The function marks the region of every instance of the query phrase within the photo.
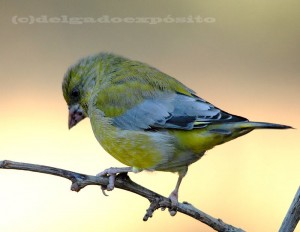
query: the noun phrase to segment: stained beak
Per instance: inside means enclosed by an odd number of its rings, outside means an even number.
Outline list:
[[[73,126],[74,126],[79,122],[85,118],[86,116],[83,110],[78,103],[69,107],[69,115],[68,126],[70,130]]]

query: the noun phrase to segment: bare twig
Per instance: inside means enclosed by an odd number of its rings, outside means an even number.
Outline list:
[[[86,186],[90,185],[94,185],[105,186],[108,184],[108,177],[100,177],[83,174],[70,171],[58,168],[51,167],[47,166],[3,160],[4,161],[0,161],[0,169],[13,169],[30,171],[54,175],[69,179],[72,183],[71,188],[72,191],[79,191]],[[166,208],[174,212],[174,208],[172,208],[171,203],[169,199],[146,188],[132,181],[127,174],[119,174],[116,178],[115,187],[132,192],[146,198],[150,201],[150,205],[145,214],[143,220],[146,221],[153,216],[154,211],[160,208],[163,210]],[[235,227],[231,225],[224,223],[221,219],[217,219],[201,211],[190,204],[185,202],[186,203],[179,203],[176,209],[177,211],[187,215],[196,219],[204,223],[212,228],[217,231],[228,232],[243,232],[243,230]]]
[[[297,192],[289,209],[284,219],[280,229],[279,232],[290,232],[294,231],[299,221],[300,217],[300,187],[299,187]]]

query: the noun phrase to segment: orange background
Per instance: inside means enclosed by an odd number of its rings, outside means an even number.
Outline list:
[[[300,128],[300,75],[299,56],[300,26],[299,1],[201,1],[98,1],[17,1],[0,0],[0,37],[0,105],[1,109],[0,132],[0,160],[6,159],[54,166],[89,174],[95,174],[110,166],[123,166],[103,151],[94,137],[88,119],[69,131],[67,127],[67,107],[62,96],[61,87],[62,77],[69,66],[83,56],[101,51],[109,51],[145,62],[175,77],[196,91],[200,96],[228,112],[244,116],[252,120],[281,123]],[[180,200],[187,201],[207,213],[224,221],[248,231],[277,231],[299,186],[300,134],[298,129],[281,131],[275,130],[260,130],[209,151],[200,161],[192,165],[181,187]],[[209,227],[189,217],[179,214],[172,218],[165,212],[157,211],[147,223],[141,221],[149,202],[142,198],[121,190],[111,192],[109,197],[104,197],[97,186],[88,187],[77,193],[69,191],[70,182],[53,176],[14,170],[0,170],[1,191],[0,231],[141,231],[202,231],[213,231]],[[193,16],[212,17],[216,19],[216,23],[163,23],[154,25],[133,23],[120,23],[71,25],[63,23],[43,24],[12,24],[12,16],[25,17],[29,15],[55,17],[66,15],[70,17],[99,17],[106,15],[113,17],[180,17]],[[162,194],[168,195],[175,185],[177,176],[173,174],[156,172],[131,174],[133,180]]]

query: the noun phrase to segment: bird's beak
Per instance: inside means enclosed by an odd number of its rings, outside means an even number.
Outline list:
[[[83,110],[78,103],[69,107],[69,115],[68,126],[70,130],[73,126],[74,126],[79,122],[85,118],[86,116]]]

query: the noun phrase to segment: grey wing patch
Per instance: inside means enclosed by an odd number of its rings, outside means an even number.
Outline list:
[[[177,94],[174,100],[175,107],[172,113],[172,117],[166,121],[164,127],[178,129],[190,130],[196,128],[203,128],[210,124],[217,123],[229,122],[246,121],[247,119],[242,117],[230,114],[223,111],[206,101],[200,98],[195,95],[192,97],[180,94]],[[218,133],[227,133],[224,131],[218,131]]]
[[[162,96],[156,99],[145,99],[142,103],[127,111],[122,115],[113,119],[113,124],[123,129],[132,130],[138,130],[142,129],[145,130],[150,129],[154,125],[164,125],[172,116],[170,112],[174,112],[174,107],[172,104],[174,98],[173,94],[171,95]]]
[[[181,129],[190,130],[195,127],[195,122],[200,121],[198,127],[205,127],[209,122],[213,118],[219,118],[220,110],[216,108],[212,105],[199,98],[190,97],[185,95],[180,94],[176,94],[174,101],[175,107],[172,113],[172,118],[166,121],[166,126],[176,129]]]
[[[247,119],[227,113],[219,109],[202,99],[196,96],[192,97],[177,93],[173,93],[171,94],[165,94],[156,98],[146,99],[140,104],[129,110],[122,115],[113,119],[113,124],[123,129],[134,130],[143,130],[159,128],[177,129],[186,130],[191,130],[195,128],[203,128],[210,124],[215,123],[228,122],[245,121]],[[215,131],[215,133],[226,133],[223,131]]]

